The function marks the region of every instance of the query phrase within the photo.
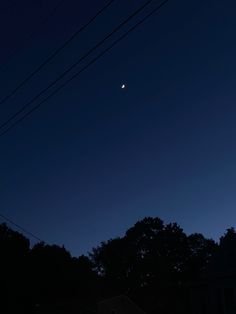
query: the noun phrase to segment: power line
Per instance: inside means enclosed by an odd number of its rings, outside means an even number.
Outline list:
[[[111,0],[102,8],[86,23],[75,32],[59,47],[49,56],[32,72],[21,82],[7,95],[0,101],[0,105],[4,103],[10,98],[28,82],[29,82],[32,77],[33,77],[53,59],[71,42],[83,31],[100,15],[116,0]]]
[[[32,31],[24,40],[23,38],[23,44],[10,51],[10,55],[8,57],[6,61],[1,64],[1,68],[4,68],[4,64],[5,66],[8,62],[9,64],[10,59],[14,57],[19,51],[23,49],[27,41],[29,42],[33,40],[36,35],[38,31],[38,27],[37,29]],[[62,0],[57,3],[57,4],[47,15],[41,18],[40,24],[40,28],[46,24],[51,18],[62,4],[65,0]]]
[[[15,223],[15,222],[4,215],[0,213],[0,217],[4,219],[6,221],[13,225],[20,230],[26,234],[27,234],[35,239],[40,242],[45,242],[43,241],[37,236],[31,232],[20,226],[19,224]]]
[[[100,41],[95,45],[91,48],[81,57],[66,70],[53,81],[47,87],[42,90],[21,108],[8,118],[5,122],[0,125],[0,130],[2,129],[13,120],[23,112],[34,102],[39,98],[46,92],[49,90],[61,80],[78,65],[87,57],[101,46],[111,37],[117,32],[126,24],[148,6],[150,3],[154,1],[155,0],[148,0],[131,14],[123,21],[109,33]],[[1,137],[1,132],[0,135]]]
[[[74,79],[78,76],[93,64],[97,61],[105,54],[126,37],[139,26],[142,24],[149,18],[160,10],[169,0],[164,0],[149,13],[126,32],[122,35],[116,40],[107,48],[101,52],[98,56],[93,59],[79,71],[76,73],[62,84],[55,90],[50,94],[43,100],[40,102],[29,111],[16,121],[4,131],[0,133],[0,137],[4,136],[7,133],[26,118],[30,115],[36,110],[43,104],[56,94]]]

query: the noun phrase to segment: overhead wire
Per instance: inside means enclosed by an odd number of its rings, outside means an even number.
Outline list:
[[[10,93],[0,100],[0,105],[4,103],[13,96],[38,73],[52,60],[66,47],[83,31],[98,18],[98,16],[102,14],[115,0],[110,0],[107,4],[97,11],[95,15],[90,18],[87,22],[76,31],[60,46],[49,55],[43,62],[14,88]]]
[[[33,238],[40,242],[45,242],[41,240],[38,236],[24,228],[18,224],[16,223],[11,219],[0,213],[0,217],[4,220],[6,221],[17,228],[18,229],[22,231],[23,233],[27,234]]]
[[[22,40],[23,43],[11,51],[7,58],[7,60],[3,61],[0,66],[1,70],[4,66],[4,65],[8,64],[11,59],[12,58],[23,49],[26,44],[26,42],[29,42],[33,40],[38,32],[38,28],[37,29],[32,31],[26,38]],[[65,1],[66,0],[62,0],[58,2],[55,7],[53,7],[51,11],[48,14],[41,18],[41,20],[38,27],[40,26],[41,29],[47,22],[48,22],[58,9]]]
[[[139,26],[141,25],[148,19],[153,15],[159,11],[169,0],[164,0],[152,10],[133,26],[110,45],[94,58],[86,65],[63,83],[58,87],[44,99],[41,101],[39,103],[17,120],[10,126],[1,133],[0,132],[0,137],[4,136],[7,133],[26,118],[30,115],[42,105],[55,95],[68,84],[88,68],[93,64],[96,62],[104,55],[125,38],[133,31]]]
[[[5,128],[8,124],[22,113],[33,103],[38,99],[46,92],[49,90],[61,80],[85,59],[96,50],[101,46],[110,38],[116,33],[125,25],[128,23],[136,16],[141,12],[150,4],[155,0],[149,0],[139,7],[124,20],[110,32],[101,40],[91,48],[75,62],[46,87],[43,89],[35,96],[24,105],[7,119],[7,120],[0,125],[0,130]],[[0,137],[1,135],[3,133],[0,133]]]

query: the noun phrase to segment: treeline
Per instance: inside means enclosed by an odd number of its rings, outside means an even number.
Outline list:
[[[165,224],[161,219],[148,217],[138,222],[128,230],[123,237],[112,239],[102,243],[91,251],[89,256],[72,257],[64,247],[39,243],[30,249],[30,242],[26,237],[10,228],[5,224],[0,225],[0,263],[1,279],[0,292],[1,296],[0,313],[96,313],[96,303],[103,299],[122,294],[127,295],[148,313],[185,313],[184,302],[186,289],[194,282],[223,263],[227,267],[227,255],[230,263],[236,265],[236,234],[234,229],[228,229],[218,244],[200,234],[186,235],[177,223]]]

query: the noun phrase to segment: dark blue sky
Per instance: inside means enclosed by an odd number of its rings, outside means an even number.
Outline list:
[[[235,1],[205,0],[197,1],[170,1],[164,8],[128,37],[118,46],[15,129],[0,139],[0,204],[1,212],[35,233],[50,243],[63,244],[75,255],[85,253],[101,241],[123,234],[126,229],[145,216],[158,216],[168,222],[177,221],[187,233],[198,232],[216,239],[230,226],[235,226],[236,218],[236,94],[235,90],[236,72],[236,36]],[[40,21],[59,1],[14,1],[1,1],[0,8],[1,15],[0,26],[1,39],[0,64],[1,96],[5,95],[37,65],[103,5],[106,1],[64,1],[48,22],[42,26]],[[0,108],[1,122],[59,74],[99,39],[141,4],[143,0],[118,0],[98,20],[20,92]],[[127,90],[120,90],[121,83],[127,83]],[[34,41],[26,40],[33,30]],[[16,48],[18,52],[13,57],[8,58]]]

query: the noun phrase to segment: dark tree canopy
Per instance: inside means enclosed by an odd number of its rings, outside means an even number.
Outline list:
[[[88,256],[73,257],[63,246],[49,245],[41,242],[30,248],[30,242],[26,237],[10,228],[5,224],[0,225],[0,245],[1,255],[0,264],[3,271],[1,278],[1,294],[4,300],[0,305],[3,313],[22,313],[44,313],[44,308],[50,308],[53,314],[53,307],[79,309],[81,313],[91,313],[95,311],[97,302],[105,298],[123,294],[127,295],[149,313],[184,313],[181,303],[184,299],[185,287],[207,273],[214,270],[230,269],[236,266],[236,234],[233,228],[228,229],[218,245],[213,240],[207,239],[201,234],[186,235],[181,227],[175,223],[166,224],[159,218],[146,217],[127,230],[123,237],[116,238],[103,242],[91,251]]]
[[[175,223],[165,224],[161,219],[157,218],[146,217],[127,230],[125,236],[121,238],[112,239],[106,242],[102,242],[99,247],[94,248],[90,256],[95,269],[102,278],[106,281],[109,291],[113,291],[117,294],[121,293],[125,293],[133,297],[139,302],[141,294],[144,304],[146,299],[146,305],[157,302],[159,307],[166,308],[171,306],[171,305],[167,298],[178,299],[180,289],[185,283],[198,277],[206,268],[210,259],[217,247],[214,241],[206,239],[200,234],[195,234],[187,236],[179,225]],[[172,306],[176,308],[176,304],[173,301]],[[151,310],[156,311],[155,307]]]

